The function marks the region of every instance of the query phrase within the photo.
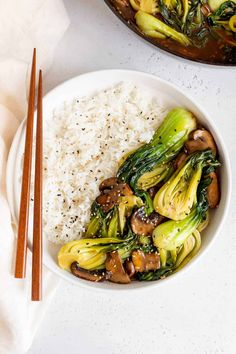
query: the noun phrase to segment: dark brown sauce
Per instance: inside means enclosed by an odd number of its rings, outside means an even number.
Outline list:
[[[227,44],[228,39],[225,35],[225,31],[215,30],[214,31],[217,35],[213,37],[209,32],[207,43],[201,47],[191,46],[185,47],[170,38],[166,39],[157,39],[148,37],[143,34],[136,25],[134,16],[135,12],[132,8],[128,0],[108,0],[107,3],[112,6],[113,11],[132,29],[137,33],[155,45],[174,54],[193,60],[209,63],[217,64],[232,65],[236,65],[236,47],[234,47],[234,56],[225,49],[230,47],[230,40]],[[220,36],[220,38],[216,38]]]

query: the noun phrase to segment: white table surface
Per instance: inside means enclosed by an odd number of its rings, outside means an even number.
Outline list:
[[[210,250],[200,262],[178,279],[172,281],[165,286],[149,291],[134,294],[92,293],[63,281],[60,286],[42,324],[29,353],[34,354],[46,353],[51,354],[77,353],[88,354],[147,354],[151,353],[166,354],[216,354],[221,353],[232,354],[236,352],[236,207],[234,189],[232,197],[231,210],[223,231]],[[121,23],[114,16],[101,0],[65,0],[71,20],[70,27],[57,49],[53,66],[46,78],[46,92],[65,80],[82,73],[100,69],[112,68],[133,69],[152,73],[177,85],[197,99],[212,115],[220,129],[230,152],[233,174],[236,175],[236,70],[232,68],[221,68],[189,63],[166,54],[146,44]]]

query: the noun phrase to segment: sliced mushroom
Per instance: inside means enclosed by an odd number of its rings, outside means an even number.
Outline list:
[[[116,283],[126,284],[131,282],[129,281],[131,281],[128,275],[125,271],[123,266],[121,258],[118,252],[117,251],[113,251],[115,252],[108,253],[107,258],[105,264],[107,272],[109,275],[109,280]]]
[[[157,186],[154,186],[148,189],[148,192],[151,198],[151,199],[155,199],[154,198],[159,188],[159,186],[155,185]]]
[[[148,216],[146,215],[144,207],[141,207],[134,212],[131,218],[131,227],[133,232],[138,235],[151,235],[154,228],[164,220],[164,217],[154,211]]]
[[[126,196],[133,195],[133,192],[129,185],[126,183],[120,183],[117,187],[118,190],[120,187],[121,193],[121,195]]]
[[[178,154],[176,158],[173,162],[173,166],[176,171],[183,163],[187,158],[187,154],[184,152],[180,152],[182,153]]]
[[[215,142],[213,136],[210,134],[211,133],[203,128],[202,129],[198,129],[191,133],[189,139],[185,144],[185,147],[188,153],[189,154],[190,154],[196,151],[203,151],[209,149],[211,149],[214,156],[216,155],[217,150]]]
[[[146,271],[146,261],[144,253],[140,250],[137,250],[132,252],[132,261],[134,265],[136,273],[137,272],[142,272]]]
[[[160,268],[161,264],[160,263],[160,257],[158,253],[154,252],[150,253],[145,254],[146,264],[146,271],[152,270],[156,270]]]
[[[145,272],[151,270],[156,270],[160,268],[160,257],[158,253],[154,252],[145,254],[144,252],[140,250],[137,250],[132,252],[132,261],[136,272]]]
[[[106,213],[113,208],[113,206],[117,204],[120,194],[118,190],[114,188],[115,189],[112,189],[109,193],[101,194],[96,198],[96,202],[100,205],[104,212],[106,212]]]
[[[162,221],[166,218],[165,217],[161,215],[154,211],[148,216],[148,221],[152,224],[154,228],[162,222],[164,222]]]
[[[102,281],[106,279],[106,273],[103,271],[90,271],[83,269],[79,267],[77,262],[73,262],[71,265],[71,271],[73,275],[80,278],[91,281],[96,282]]]
[[[119,183],[118,179],[115,177],[111,177],[106,179],[99,185],[99,190],[102,191],[106,190],[107,189],[111,189],[118,185]]]
[[[212,180],[210,184],[207,188],[207,198],[209,205],[210,208],[215,208],[218,206],[220,199],[220,191],[217,174],[214,172],[212,172],[208,175]]]
[[[131,195],[134,193],[133,192],[127,183],[119,183],[105,193],[103,192],[96,198],[96,202],[100,205],[104,212],[107,212],[113,208],[113,206],[118,204],[119,197],[122,196],[126,196]]]
[[[125,268],[126,272],[130,278],[135,274],[135,268],[133,263],[132,260],[126,260],[125,263]]]

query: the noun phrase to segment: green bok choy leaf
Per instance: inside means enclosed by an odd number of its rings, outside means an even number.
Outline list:
[[[193,206],[196,202],[198,185],[199,185],[202,175],[203,170],[207,165],[207,170],[214,169],[219,166],[219,162],[213,157],[211,150],[206,150],[208,151],[196,152],[190,156],[183,166],[181,166],[159,190],[155,196],[153,204],[156,211],[167,218],[174,220],[182,220],[189,214]]]
[[[146,188],[156,184],[166,177],[166,164],[176,156],[183,146],[188,137],[189,133],[196,128],[196,120],[190,112],[182,108],[175,108],[169,112],[160,126],[156,131],[151,141],[139,148],[130,155],[127,158],[122,164],[119,169],[117,175],[118,178],[127,183],[136,191],[143,187]],[[152,174],[146,175],[146,173],[154,172]],[[155,170],[159,173],[155,175]],[[156,177],[153,179],[153,175]]]

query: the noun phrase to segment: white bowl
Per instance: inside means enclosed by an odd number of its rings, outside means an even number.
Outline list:
[[[202,246],[198,255],[180,271],[162,280],[150,282],[133,282],[129,285],[121,285],[108,282],[98,283],[89,282],[75,277],[71,274],[59,268],[57,264],[57,253],[60,247],[50,243],[45,237],[43,250],[44,252],[43,261],[46,266],[52,271],[63,278],[75,284],[83,286],[90,289],[115,290],[148,289],[146,288],[157,287],[177,277],[199,260],[216,237],[223,224],[228,210],[231,191],[231,183],[229,157],[222,139],[214,123],[210,117],[196,102],[181,91],[181,89],[155,76],[140,72],[121,70],[104,70],[85,74],[74,78],[60,85],[46,95],[43,100],[44,112],[44,119],[50,118],[54,108],[59,106],[64,101],[69,100],[79,95],[84,95],[91,94],[96,91],[112,86],[122,81],[130,81],[135,84],[145,86],[161,98],[163,104],[170,108],[177,106],[182,106],[193,112],[203,126],[210,130],[214,137],[217,145],[222,165],[220,173],[221,177],[221,199],[219,207],[211,212],[211,221],[204,233],[202,240]],[[10,152],[7,167],[7,189],[8,199],[14,221],[17,225],[19,210],[21,185],[20,184],[22,164],[22,157],[24,149],[25,127],[25,122],[23,122],[20,127],[14,139]],[[29,234],[29,248],[31,248],[31,238]]]

